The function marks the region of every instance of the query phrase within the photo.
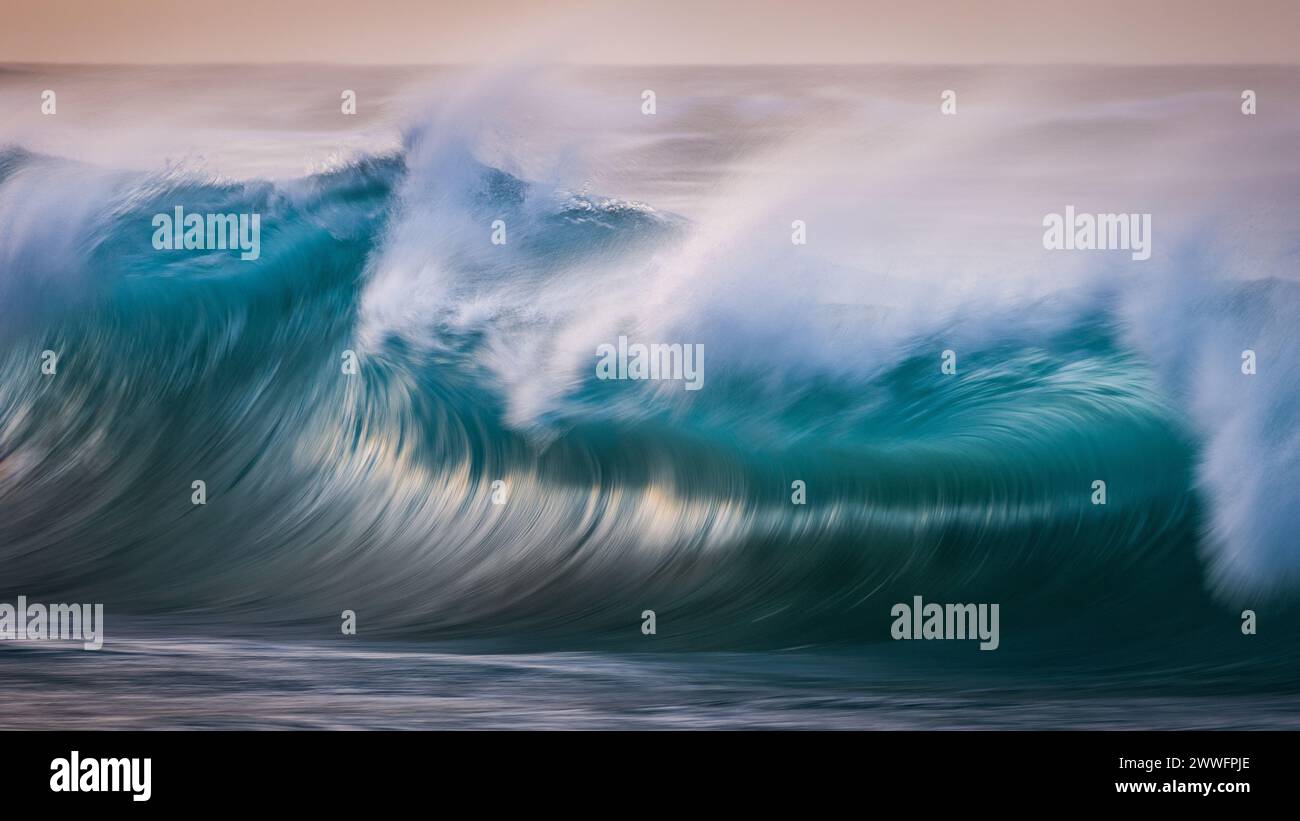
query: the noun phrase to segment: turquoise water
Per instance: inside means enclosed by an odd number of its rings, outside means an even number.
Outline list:
[[[953,297],[961,270],[852,267],[843,255],[792,250],[785,225],[707,242],[709,208],[671,210],[505,171],[439,116],[407,129],[400,146],[287,180],[109,169],[14,146],[0,150],[0,600],[104,602],[109,626],[105,650],[86,653],[7,643],[0,654],[0,689],[38,707],[4,726],[549,727],[1242,727],[1296,725],[1296,408],[1290,351],[1300,296],[1280,250],[1249,279],[1218,275],[1236,259],[1233,246],[1201,232],[1138,280],[1100,256],[1068,278],[1051,267],[1008,292],[988,283]],[[999,604],[1002,646],[988,654],[965,642],[893,642],[890,607],[913,599]],[[594,351],[619,337],[704,345],[705,387],[597,379]],[[150,219],[181,204],[191,213],[259,213],[261,258],[243,262],[234,251],[157,252]],[[1235,380],[1242,347],[1257,346],[1265,368],[1254,381]],[[1260,611],[1260,635],[1241,634],[1244,608]],[[343,610],[356,611],[360,636],[339,636]],[[58,352],[58,374],[40,373],[44,350]],[[495,219],[510,229],[506,246],[489,242]],[[956,374],[939,369],[947,349],[959,354]],[[656,612],[656,634],[641,633],[644,610]],[[193,481],[205,482],[206,505],[192,504]],[[1107,504],[1094,504],[1094,481],[1106,481]],[[793,482],[805,483],[807,503],[792,504]],[[721,212],[742,214],[751,203],[736,197]],[[361,365],[350,375],[339,365],[350,351]]]

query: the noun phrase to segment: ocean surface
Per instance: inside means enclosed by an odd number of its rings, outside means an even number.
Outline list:
[[[981,728],[1296,728],[1300,711],[1300,363],[1298,243],[1300,71],[1275,67],[1157,68],[841,67],[428,69],[0,66],[0,601],[103,602],[107,636],[102,650],[0,641],[3,728]],[[1065,210],[1153,214],[1153,256],[1044,250],[1042,218]],[[597,379],[594,352],[617,339],[704,345],[704,386]],[[919,594],[928,602],[998,603],[1001,643],[892,640],[890,608]],[[190,213],[259,213],[261,253],[155,250],[151,218],[181,205]],[[340,113],[340,89],[357,91],[358,115]],[[957,115],[938,113],[942,90],[957,90]],[[41,90],[58,91],[58,113],[40,114]],[[1259,114],[1240,113],[1245,88],[1259,94]],[[356,613],[357,636],[340,634],[343,610]],[[58,352],[57,375],[40,372],[45,350]],[[941,352],[956,352],[956,375],[940,372]],[[1242,374],[1243,350],[1257,353],[1258,373]],[[1243,610],[1256,611],[1257,634],[1242,633]],[[790,242],[795,220],[806,225],[807,245]]]
[[[1153,642],[1125,661],[1109,657],[1104,667],[1058,660],[1046,667],[990,672],[947,657],[908,658],[870,648],[720,653],[502,652],[422,645],[223,639],[117,640],[100,652],[7,646],[0,658],[0,686],[19,708],[6,712],[5,729],[501,729],[829,729],[833,730],[986,729],[1298,729],[1300,716],[1293,666],[1275,664],[1272,670],[1233,663],[1186,665]]]

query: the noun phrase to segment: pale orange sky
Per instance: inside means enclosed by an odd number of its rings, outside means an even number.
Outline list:
[[[6,0],[0,23],[0,62],[178,63],[193,62],[481,63],[523,59],[587,63],[990,63],[1296,63],[1300,47],[1300,0],[901,0],[530,0],[212,0],[200,3],[171,0]]]

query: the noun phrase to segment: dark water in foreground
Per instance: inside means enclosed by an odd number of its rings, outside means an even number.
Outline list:
[[[1300,729],[1300,687],[1284,671],[1227,663],[1189,675],[1171,658],[1163,669],[1115,660],[1108,669],[1084,674],[1064,663],[1051,673],[978,670],[958,658],[975,647],[949,648],[915,664],[899,663],[895,646],[853,655],[795,652],[670,654],[592,653],[476,654],[411,645],[145,639],[114,641],[99,652],[8,644],[0,649],[0,692],[10,708],[0,718],[2,729],[992,729]],[[1243,694],[1237,688],[1243,677],[1259,689]]]

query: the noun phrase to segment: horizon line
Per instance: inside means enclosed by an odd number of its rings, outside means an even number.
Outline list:
[[[557,61],[512,63],[503,61],[475,62],[394,62],[390,63],[343,61],[253,61],[243,62],[221,61],[76,61],[54,60],[49,61],[8,60],[0,62],[0,67],[175,67],[336,67],[359,68],[482,68],[535,65],[543,66],[609,68],[786,68],[899,67],[957,67],[980,68],[1021,67],[1144,68],[1184,68],[1241,67],[1300,68],[1300,62],[1239,62],[1235,61],[1177,62],[1055,61],[871,61],[853,62],[831,61],[781,62],[625,62],[587,62]]]

